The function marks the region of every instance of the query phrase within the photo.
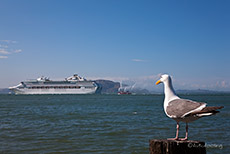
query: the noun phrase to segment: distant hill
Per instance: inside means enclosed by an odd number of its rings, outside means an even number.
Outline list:
[[[199,89],[195,90],[176,90],[176,93],[181,94],[221,94],[230,93],[230,92],[220,91],[207,90],[203,89]]]
[[[107,93],[111,94],[113,93],[117,93],[120,86],[120,83],[119,82],[115,82],[108,80],[96,80],[96,83],[100,85],[102,89],[101,88],[101,93]]]

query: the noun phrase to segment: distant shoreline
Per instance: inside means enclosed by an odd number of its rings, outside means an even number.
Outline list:
[[[196,90],[176,90],[176,93],[179,95],[216,95],[221,94],[219,95],[226,94],[230,94],[230,91],[220,91],[208,90],[202,89],[198,89]],[[136,89],[131,93],[138,95],[161,95],[163,94],[163,90],[162,92],[150,91],[146,90],[145,88],[143,93],[143,89]],[[116,93],[117,89],[113,89],[111,92],[111,87],[107,89],[108,88],[104,87],[103,90],[102,94],[118,94]],[[11,91],[7,88],[0,88],[0,94],[11,94]]]

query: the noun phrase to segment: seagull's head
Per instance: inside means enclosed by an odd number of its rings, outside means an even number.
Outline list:
[[[163,83],[171,79],[169,75],[167,74],[163,74],[165,75],[161,75],[161,77],[156,83],[157,86],[158,84],[163,82]]]

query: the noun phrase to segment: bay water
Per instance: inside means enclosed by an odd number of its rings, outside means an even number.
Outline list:
[[[70,95],[0,95],[0,153],[8,154],[21,153],[65,153],[88,154],[149,154],[149,139],[163,139],[175,137],[176,126],[176,122],[166,116],[163,110],[163,105],[164,95]],[[189,139],[204,141],[206,144],[207,153],[212,154],[229,153],[230,149],[230,94],[220,94],[216,95],[183,95],[180,97],[208,103],[208,106],[224,106],[220,113],[213,116],[202,118],[189,124]],[[180,137],[184,137],[185,133],[185,124],[181,122],[180,133]]]

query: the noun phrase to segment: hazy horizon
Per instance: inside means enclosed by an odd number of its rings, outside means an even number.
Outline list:
[[[130,77],[132,78],[124,77],[87,77],[81,76],[89,80],[109,80],[115,82],[119,82],[125,85],[130,88],[133,86],[133,89],[145,89],[151,92],[163,92],[163,84],[157,85],[155,85],[155,83],[159,78],[161,74],[157,74],[159,75],[146,76],[138,77]],[[174,79],[174,77],[172,75],[173,86],[175,90],[204,90],[229,92],[230,90],[227,88],[225,88],[224,84],[220,82],[215,82],[205,85],[206,84],[200,85],[198,84],[204,81],[198,80],[194,81],[194,83],[191,83],[187,80],[180,80]],[[49,79],[54,81],[61,80],[65,80],[66,77],[70,77],[69,76],[57,78],[49,77],[50,76],[45,76],[43,77],[48,77]],[[30,78],[16,82],[13,82],[16,84],[12,84],[9,86],[13,86],[18,84],[22,81],[32,80],[36,80],[36,78]],[[9,87],[0,87],[0,89],[4,89]],[[43,76],[42,74],[41,76],[37,76],[39,77]]]

